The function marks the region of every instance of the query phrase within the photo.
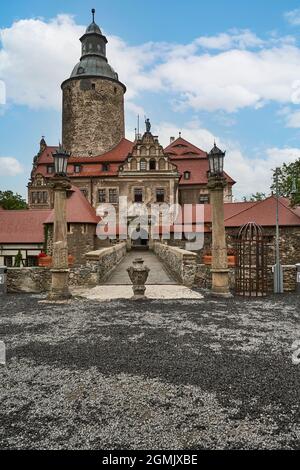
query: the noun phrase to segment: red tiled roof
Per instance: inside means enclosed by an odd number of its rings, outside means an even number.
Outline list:
[[[276,198],[272,196],[262,201],[256,202],[247,202],[225,203],[224,206],[224,219],[226,227],[239,227],[250,222],[254,222],[264,227],[274,227],[276,224]],[[280,198],[279,203],[279,226],[300,226],[300,213],[288,207],[286,200],[284,198]],[[204,204],[204,222],[206,225],[210,225],[212,221],[211,206],[210,204]],[[201,213],[196,216],[196,209],[194,204],[192,214],[192,224],[202,222],[201,217]],[[191,222],[190,217],[188,217],[187,223]]]
[[[165,153],[169,153],[172,159],[173,158],[178,158],[176,157],[183,158],[181,157],[189,158],[194,157],[199,158],[207,158],[207,153],[199,148],[195,146],[181,137],[177,138],[177,139],[164,149]]]
[[[9,244],[16,243],[43,243],[44,239],[44,231],[43,224],[51,211],[49,210],[3,210],[0,214],[0,243],[5,243]]]
[[[118,173],[119,164],[125,161],[128,155],[132,149],[134,144],[128,140],[124,138],[118,145],[108,152],[100,156],[92,157],[81,157],[71,156],[69,160],[68,173],[71,177],[99,177],[116,176]],[[52,178],[51,174],[47,173],[47,165],[53,164],[53,159],[52,154],[58,147],[46,147],[38,159],[37,168],[34,170],[34,174],[41,174],[45,177]],[[110,172],[103,171],[100,164],[105,162],[110,163]],[[81,173],[74,173],[74,164],[78,163],[82,164]]]
[[[125,161],[128,155],[133,149],[134,143],[130,141],[125,138],[123,138],[119,144],[111,150],[102,155],[93,157],[80,157],[72,156],[69,161],[72,163],[87,163],[91,161],[96,162],[118,162],[120,163]]]
[[[225,225],[228,227],[237,227],[249,222],[254,222],[262,226],[276,226],[276,206],[277,202],[276,197],[270,195],[270,197],[262,201],[256,203],[251,207],[249,207],[235,215],[227,216],[225,214]],[[286,205],[286,201],[284,201],[280,197],[279,204],[279,226],[300,226],[300,216],[294,211]]]
[[[97,224],[101,220],[97,217],[95,209],[93,208],[82,193],[78,187],[72,186],[72,191],[70,196],[68,197],[66,207],[66,217],[68,223],[84,223]],[[54,219],[54,210],[51,210],[45,222],[46,224],[53,223]]]
[[[208,176],[209,164],[208,159],[200,158],[193,159],[187,158],[189,159],[177,159],[175,160],[171,159],[172,161],[177,167],[181,177],[179,184],[180,186],[187,185],[196,185],[201,184],[206,185],[208,182]],[[228,183],[233,185],[235,182],[228,174],[224,172],[226,178]],[[184,179],[184,172],[188,172],[186,171],[191,172],[190,179]]]

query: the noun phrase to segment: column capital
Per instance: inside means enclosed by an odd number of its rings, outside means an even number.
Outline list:
[[[50,183],[50,187],[55,191],[65,191],[70,190],[72,186],[69,178],[65,177],[57,176],[55,176],[51,178]]]
[[[223,176],[209,176],[208,181],[208,189],[211,191],[222,191],[227,185],[227,181],[225,177]]]

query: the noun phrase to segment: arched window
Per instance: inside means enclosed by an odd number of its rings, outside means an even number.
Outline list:
[[[164,170],[165,168],[165,161],[162,157],[159,161],[159,168],[160,170]]]
[[[145,159],[141,159],[140,162],[140,170],[142,171],[146,171],[147,169],[147,163]]]
[[[131,161],[130,166],[131,166],[131,170],[136,171],[137,169],[137,161],[134,157]]]
[[[150,161],[150,165],[149,166],[150,170],[156,170],[156,161],[155,159],[151,159]]]

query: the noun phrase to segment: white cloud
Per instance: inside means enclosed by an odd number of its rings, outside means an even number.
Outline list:
[[[300,111],[294,111],[296,112],[292,112],[285,117],[286,121],[286,127],[291,128],[300,128]]]
[[[249,30],[233,30],[211,37],[202,36],[187,44],[159,43],[151,42],[132,47],[118,37],[108,37],[108,59],[127,87],[126,99],[130,104],[127,108],[135,113],[138,98],[142,92],[163,93],[169,96],[170,103],[175,103],[176,110],[185,109],[233,112],[246,107],[258,108],[271,101],[283,104],[289,104],[293,102],[295,91],[293,87],[300,79],[300,51],[293,43],[293,38],[289,37],[280,38],[273,32],[267,40],[262,40]],[[16,21],[11,27],[0,30],[1,47],[0,52],[0,79],[5,80],[8,101],[34,108],[47,107],[61,109],[61,96],[60,83],[69,76],[80,55],[80,47],[79,38],[84,30],[84,26],[77,25],[70,15],[59,15],[48,22],[41,19],[28,19]]]
[[[284,15],[286,19],[291,25],[296,26],[300,25],[300,9],[294,9],[294,10],[286,12]]]
[[[18,160],[12,157],[0,157],[0,176],[15,176],[22,173],[24,171],[22,166]]]
[[[198,45],[204,48],[211,49],[224,50],[234,48],[243,49],[248,48],[259,47],[264,45],[264,41],[259,38],[249,30],[232,30],[227,33],[221,33],[215,36],[206,36],[200,37],[194,42]]]
[[[272,182],[273,170],[284,163],[290,163],[300,158],[300,148],[267,148],[262,151],[256,151],[252,153],[245,152],[240,146],[238,142],[231,141],[220,136],[215,135],[207,129],[194,126],[193,120],[187,127],[180,129],[172,123],[164,122],[158,124],[153,131],[159,135],[160,142],[165,146],[169,145],[171,136],[177,137],[180,130],[182,133],[182,137],[191,142],[203,150],[208,152],[212,147],[215,139],[220,148],[226,150],[225,165],[225,169],[230,176],[237,182],[234,188],[234,195],[237,200],[241,200],[243,196],[248,196],[257,191],[269,194]]]

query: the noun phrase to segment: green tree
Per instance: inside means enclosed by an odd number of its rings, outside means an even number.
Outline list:
[[[20,249],[15,257],[14,267],[21,267],[21,263],[23,265],[22,255]]]
[[[278,170],[278,181],[279,195],[291,199],[292,206],[300,205],[300,158],[293,163],[287,164],[283,164]],[[276,170],[274,170],[273,177],[273,183],[271,188],[275,194],[276,190]]]
[[[27,204],[23,197],[17,193],[13,193],[13,191],[8,190],[6,191],[0,191],[0,206],[4,209],[8,210],[12,210],[27,209]]]
[[[261,201],[265,199],[266,199],[266,194],[261,192],[255,192],[257,193],[253,194],[248,198],[245,196],[243,199],[244,202],[256,202]]]

